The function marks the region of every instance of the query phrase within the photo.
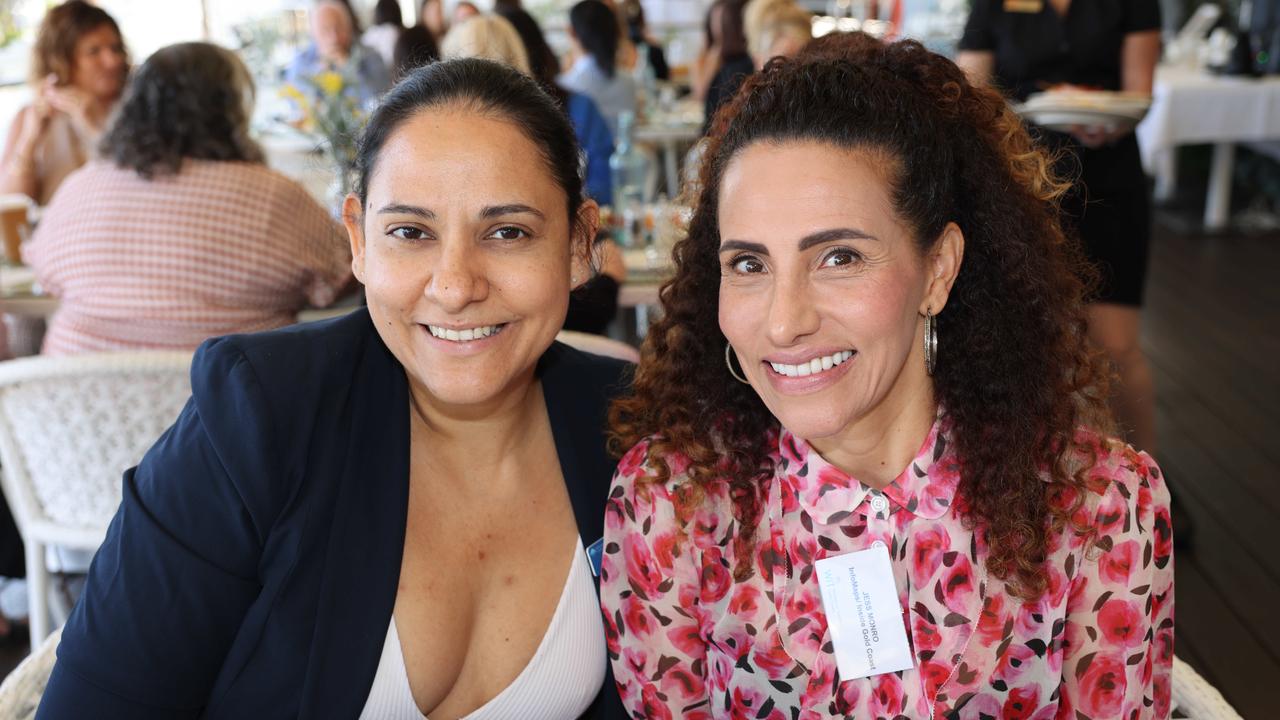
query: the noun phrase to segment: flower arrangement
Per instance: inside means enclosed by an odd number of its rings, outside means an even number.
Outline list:
[[[354,92],[347,92],[352,83],[340,72],[324,71],[309,78],[308,87],[303,89],[287,83],[279,92],[299,109],[299,116],[294,124],[299,130],[316,138],[337,175],[336,200],[340,201],[351,189],[356,150],[356,138],[366,119],[366,113],[360,105]]]

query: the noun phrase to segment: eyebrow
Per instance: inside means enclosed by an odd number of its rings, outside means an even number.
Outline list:
[[[544,213],[528,205],[514,203],[483,207],[480,213],[481,219],[491,219],[503,216],[517,214],[531,214],[541,219],[545,219]],[[378,210],[378,214],[408,214],[420,217],[426,220],[437,220],[437,215],[431,210],[418,206],[401,203],[391,203]]]
[[[427,220],[435,220],[437,217],[435,213],[425,208],[417,206],[399,203],[391,203],[378,210],[378,214],[408,214],[417,216]]]
[[[491,219],[507,215],[522,214],[530,214],[535,216],[540,219],[545,219],[545,215],[537,209],[527,205],[516,203],[492,206],[488,206],[482,209],[480,215],[481,219]]]
[[[840,240],[859,239],[879,240],[875,236],[856,228],[833,228],[815,232],[803,237],[798,244],[798,250],[803,251],[817,245]],[[757,253],[763,255],[770,255],[766,246],[760,243],[737,240],[727,240],[721,244],[719,251],[739,250]]]

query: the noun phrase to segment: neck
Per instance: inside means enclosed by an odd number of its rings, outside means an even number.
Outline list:
[[[854,421],[837,434],[809,442],[824,458],[869,487],[881,490],[894,481],[915,457],[926,438],[936,418],[937,408],[932,386],[921,366],[918,370],[919,377],[904,377],[909,374],[905,369],[888,394],[872,411]]]
[[[483,476],[487,468],[496,468],[507,459],[519,456],[517,449],[527,446],[533,434],[545,425],[545,404],[540,383],[536,382],[531,368],[529,373],[513,382],[511,387],[490,401],[472,405],[454,405],[441,402],[422,387],[411,386],[411,426],[414,437],[428,443],[433,465],[458,471],[455,477]]]

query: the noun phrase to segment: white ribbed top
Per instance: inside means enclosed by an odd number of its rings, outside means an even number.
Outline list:
[[[606,647],[599,605],[582,541],[579,537],[575,542],[574,557],[557,607],[535,654],[514,681],[496,696],[462,720],[571,720],[580,716],[596,697],[603,684],[607,660]],[[423,720],[424,716],[413,699],[393,613],[375,678],[360,720]]]

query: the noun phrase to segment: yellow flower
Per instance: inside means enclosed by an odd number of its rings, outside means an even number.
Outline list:
[[[342,91],[344,86],[344,80],[341,74],[333,71],[326,71],[318,74],[313,78],[315,85],[326,95],[332,97],[339,95]]]

